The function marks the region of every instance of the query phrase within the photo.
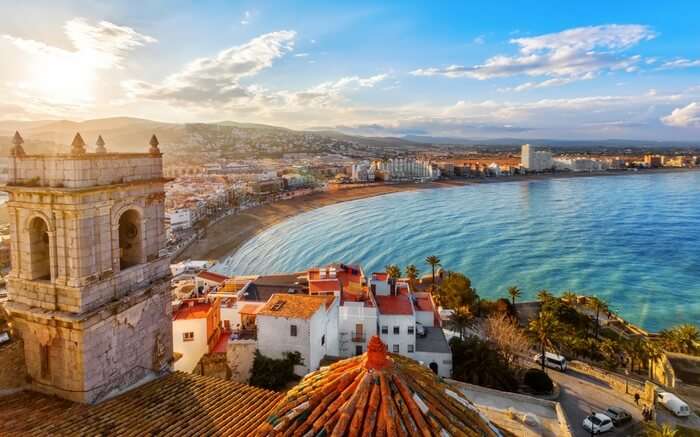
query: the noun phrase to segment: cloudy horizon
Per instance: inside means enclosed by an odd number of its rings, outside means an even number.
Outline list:
[[[326,128],[362,135],[389,136],[416,135],[470,138],[522,137],[527,138],[694,140],[700,135],[700,47],[694,23],[698,7],[690,2],[684,16],[658,5],[633,7],[625,1],[613,6],[600,1],[595,13],[592,7],[517,2],[506,13],[493,4],[436,6],[412,3],[391,5],[369,2],[334,4],[307,2],[295,8],[282,2],[205,2],[196,7],[186,2],[151,1],[136,10],[124,2],[101,3],[77,0],[4,6],[0,24],[0,53],[6,65],[0,72],[0,120],[85,119],[127,116],[170,122],[216,122],[224,120],[270,124],[297,129]]]

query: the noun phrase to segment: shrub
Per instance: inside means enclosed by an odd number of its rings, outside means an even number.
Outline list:
[[[294,373],[294,366],[302,364],[301,354],[298,352],[287,352],[284,359],[272,359],[261,354],[256,350],[250,381],[250,384],[258,387],[278,391],[284,389],[289,383],[299,379]]]
[[[548,393],[552,392],[553,388],[553,383],[550,377],[544,372],[540,369],[530,368],[525,372],[524,377],[524,384],[531,388],[534,392],[539,393]]]

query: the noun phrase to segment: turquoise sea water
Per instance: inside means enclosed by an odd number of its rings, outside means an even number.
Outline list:
[[[464,272],[471,278],[481,296],[490,298],[504,296],[509,285],[518,285],[524,292],[524,298],[533,298],[538,290],[545,288],[555,293],[571,290],[603,297],[625,318],[650,330],[657,330],[682,322],[700,323],[700,172],[625,175],[618,177],[592,177],[474,185],[453,188],[397,193],[324,207],[295,217],[272,227],[248,242],[218,266],[219,271],[231,274],[245,274],[293,271],[335,261],[361,263],[366,272],[379,271],[391,262],[403,266],[413,262],[426,274],[429,270],[424,260],[427,255],[438,255],[446,269]]]

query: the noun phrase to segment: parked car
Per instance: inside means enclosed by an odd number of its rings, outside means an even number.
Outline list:
[[[597,435],[606,432],[611,431],[614,427],[612,419],[606,415],[602,413],[594,413],[586,418],[583,422],[583,428],[592,433]]]
[[[676,416],[683,417],[690,415],[690,410],[688,404],[683,401],[672,393],[668,392],[657,392],[657,401]]]
[[[611,418],[613,422],[614,426],[621,426],[631,421],[632,417],[627,411],[621,408],[617,407],[611,407],[606,410],[604,414]]]
[[[565,357],[560,355],[548,352],[545,352],[545,366],[548,367],[565,372],[567,367],[567,363]],[[541,365],[542,363],[542,354],[537,354],[533,359],[533,361]]]

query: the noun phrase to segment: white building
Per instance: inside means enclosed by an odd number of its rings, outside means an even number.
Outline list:
[[[553,160],[554,166],[557,170],[569,170],[577,172],[590,172],[603,170],[603,163],[598,160],[586,158],[557,158]]]
[[[376,172],[381,172],[386,180],[394,180],[398,181],[407,180],[419,180],[424,179],[435,180],[440,178],[440,171],[437,165],[428,161],[420,160],[416,160],[412,158],[393,158],[387,160],[377,161],[373,162],[372,166]]]
[[[262,308],[258,310],[256,316],[258,349],[262,355],[276,359],[284,358],[286,352],[299,352],[302,357],[303,364],[295,368],[295,374],[302,376],[318,369],[321,359],[325,356],[339,356],[338,337],[338,297],[333,295],[319,296],[314,296],[291,294],[274,294]]]
[[[210,301],[203,299],[194,299],[183,302],[180,307],[173,310],[173,350],[176,356],[176,360],[173,368],[178,371],[189,372],[193,370],[204,354],[211,352],[218,342],[220,333],[220,301],[217,299]]]
[[[376,177],[375,173],[375,169],[369,161],[362,161],[352,165],[351,178],[352,182],[374,182]]]
[[[521,149],[521,167],[526,170],[532,172],[539,172],[551,169],[554,165],[551,152],[547,151],[536,151],[534,147],[529,144],[524,144]]]
[[[190,229],[195,223],[197,219],[196,215],[197,211],[195,209],[187,208],[180,208],[167,213],[167,215],[170,221],[170,226],[173,231],[180,230]]]

